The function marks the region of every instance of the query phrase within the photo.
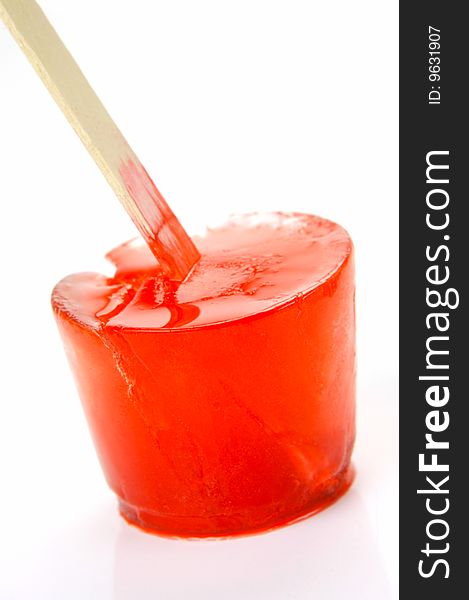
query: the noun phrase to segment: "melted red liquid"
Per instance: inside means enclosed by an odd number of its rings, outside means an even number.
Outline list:
[[[188,536],[229,535],[268,529],[319,510],[339,496],[351,483],[350,459],[355,433],[355,356],[354,281],[351,239],[340,226],[314,216],[291,214],[240,216],[196,241],[202,257],[190,275],[179,285],[166,278],[147,247],[132,242],[119,247],[108,255],[117,267],[114,277],[88,273],[66,277],[54,290],[53,305],[106,478],[119,498],[121,511],[127,519],[145,529],[171,535]]]

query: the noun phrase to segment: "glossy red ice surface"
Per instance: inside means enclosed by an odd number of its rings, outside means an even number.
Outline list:
[[[121,512],[129,521],[159,533],[183,536],[211,536],[237,534],[271,528],[320,510],[346,490],[351,481],[350,459],[355,435],[355,352],[353,248],[349,236],[340,226],[317,217],[298,214],[243,215],[195,240],[203,258],[179,288],[164,277],[146,246],[128,242],[108,255],[117,267],[114,278],[92,273],[72,275],[59,282],[53,293],[53,306],[106,479],[119,498]]]

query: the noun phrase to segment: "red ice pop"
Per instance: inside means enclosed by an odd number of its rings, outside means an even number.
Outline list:
[[[188,278],[177,287],[166,278],[146,246],[128,242],[109,254],[117,269],[114,277],[88,273],[68,276],[54,288],[53,306],[107,481],[118,497],[122,514],[131,522],[151,531],[177,536],[220,536],[268,529],[318,511],[342,494],[352,482],[350,460],[355,434],[355,347],[353,250],[349,235],[335,223],[306,214],[276,214],[240,216],[196,241],[203,256]]]

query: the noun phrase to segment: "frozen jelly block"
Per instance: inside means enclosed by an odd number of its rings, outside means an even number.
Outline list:
[[[196,241],[202,257],[189,277],[178,286],[164,277],[147,247],[131,241],[109,253],[117,269],[113,278],[91,273],[72,275],[59,282],[53,293],[53,306],[106,479],[119,498],[121,513],[132,523],[156,532],[182,536],[229,535],[271,528],[320,510],[344,492],[352,480],[350,460],[355,434],[355,360],[354,273],[351,238],[340,226],[309,214],[275,214],[238,216]]]

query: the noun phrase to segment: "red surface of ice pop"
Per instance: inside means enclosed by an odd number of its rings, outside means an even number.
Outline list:
[[[230,535],[267,529],[320,510],[346,490],[352,480],[350,461],[355,432],[355,343],[353,251],[349,235],[337,225],[317,217],[293,214],[244,215],[196,240],[202,258],[186,280],[177,286],[164,276],[147,246],[128,242],[109,254],[117,269],[113,278],[91,273],[72,275],[59,282],[53,293],[54,309],[106,478],[119,498],[121,512],[129,521],[156,532],[184,536]]]

